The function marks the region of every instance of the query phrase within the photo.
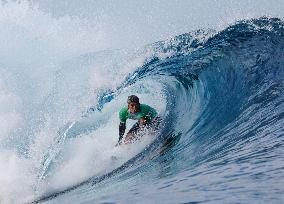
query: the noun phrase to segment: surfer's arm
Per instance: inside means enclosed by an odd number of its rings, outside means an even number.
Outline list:
[[[128,109],[129,108],[125,107],[121,109],[119,113],[120,124],[119,125],[119,137],[118,144],[121,144],[123,136],[125,132],[126,128],[126,121],[128,117]]]
[[[118,144],[120,144],[122,139],[125,132],[126,127],[126,123],[124,122],[120,122],[119,127],[119,137]]]

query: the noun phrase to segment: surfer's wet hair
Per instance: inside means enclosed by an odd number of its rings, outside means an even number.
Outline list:
[[[139,102],[139,98],[135,95],[132,95],[128,96],[127,102],[128,104],[130,103],[134,103],[141,104]]]

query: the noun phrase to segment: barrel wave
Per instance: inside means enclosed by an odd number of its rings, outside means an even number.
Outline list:
[[[54,75],[55,86],[44,100],[42,111],[52,119],[57,118],[57,126],[52,125],[53,129],[42,124],[54,124],[47,119],[37,124],[38,129],[52,132],[54,140],[48,142],[41,151],[37,151],[37,161],[33,161],[34,182],[32,184],[33,196],[25,201],[31,203],[117,203],[281,203],[284,199],[284,139],[284,22],[279,18],[264,18],[240,21],[219,32],[212,30],[200,30],[180,35],[168,40],[155,43],[134,51],[109,51],[86,54],[67,62]],[[132,94],[138,95],[142,101],[156,108],[163,119],[162,127],[157,135],[146,135],[136,144],[115,148],[118,137],[118,111],[125,105],[127,96]],[[101,77],[109,81],[95,86],[95,103],[91,104],[84,96],[94,94],[94,90],[87,87],[86,83],[89,71],[95,65],[101,69],[95,81]],[[25,150],[32,152],[37,137],[35,133],[29,144],[24,144]],[[121,81],[114,83],[109,82],[120,75]],[[70,116],[69,112],[75,109],[80,113]],[[27,159],[36,158],[28,154]],[[86,99],[79,108],[82,99]],[[64,85],[71,80],[72,84]]]

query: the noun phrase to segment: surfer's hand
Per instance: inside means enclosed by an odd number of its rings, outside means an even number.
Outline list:
[[[127,144],[131,143],[135,138],[133,134],[134,133],[128,133],[125,138],[124,143]]]
[[[141,126],[145,126],[147,122],[145,118],[141,118],[140,120],[139,118],[139,125]]]

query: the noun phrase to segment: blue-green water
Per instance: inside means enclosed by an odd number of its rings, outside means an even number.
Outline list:
[[[1,30],[0,69],[0,182],[0,203],[269,203],[284,203],[284,148],[284,23],[280,18],[260,18],[240,21],[218,31],[210,30],[197,30],[139,48],[99,51],[102,33],[75,18],[54,18],[36,8],[32,8],[28,0],[24,3],[11,2],[1,4],[0,23]],[[141,140],[131,145],[115,147],[118,139],[118,112],[126,103],[127,95],[137,94],[142,102],[156,108],[163,122],[159,133],[154,135],[146,133]],[[127,120],[127,128],[131,128],[132,122]]]

